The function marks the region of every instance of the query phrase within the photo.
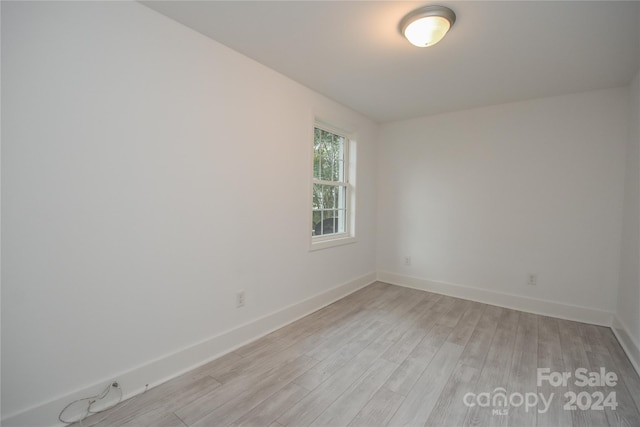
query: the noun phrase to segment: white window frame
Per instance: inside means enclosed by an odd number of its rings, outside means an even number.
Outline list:
[[[310,148],[310,173],[311,183],[309,187],[309,192],[310,196],[308,205],[311,209],[309,212],[309,225],[310,251],[317,250],[353,243],[356,243],[355,228],[355,179],[356,140],[354,132],[348,132],[317,119],[314,120],[312,130]],[[345,227],[345,231],[341,233],[335,233],[327,235],[313,236],[311,230],[313,230],[313,190],[314,184],[325,184],[334,185],[332,180],[328,182],[316,179],[314,175],[314,137],[316,128],[343,137],[345,142],[344,151],[344,187],[346,192]]]

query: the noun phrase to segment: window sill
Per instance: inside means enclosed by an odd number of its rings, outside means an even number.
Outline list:
[[[316,240],[312,239],[309,251],[315,251],[343,245],[351,244],[356,242],[356,238],[353,236],[348,236],[338,237],[328,239]]]

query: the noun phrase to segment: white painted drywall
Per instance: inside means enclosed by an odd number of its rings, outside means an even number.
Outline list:
[[[617,303],[617,318],[635,343],[636,351],[640,348],[640,198],[640,71],[630,86],[631,99],[630,106],[630,116],[629,139],[627,148],[624,202],[624,216],[622,234],[621,271]]]
[[[378,270],[411,277],[613,312],[615,308],[619,272],[624,170],[628,115],[628,87],[488,107],[385,124],[381,126],[378,155]],[[539,275],[536,287],[526,285],[528,272]],[[403,265],[403,256],[411,256],[411,266]]]
[[[137,3],[128,2],[2,2],[2,407],[3,418],[94,384],[352,280],[375,271],[375,123],[315,93],[285,77]],[[357,244],[309,253],[310,149],[314,114],[358,133]],[[246,293],[246,308],[235,309],[235,292],[242,288]]]

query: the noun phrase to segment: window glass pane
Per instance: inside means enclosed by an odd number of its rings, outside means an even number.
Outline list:
[[[335,203],[333,207],[340,209],[346,209],[346,187],[340,186],[336,188]]]
[[[313,235],[315,236],[319,236],[324,234],[324,216],[325,212],[323,211],[315,211],[313,217]]]
[[[345,138],[341,136],[337,136],[336,140],[335,155],[333,164],[334,170],[334,181],[345,181],[344,176],[344,154]]]
[[[340,213],[342,211],[334,210],[324,210],[322,211],[314,211],[313,215],[314,225],[312,233],[315,236],[333,234],[345,231],[344,224],[344,212]]]
[[[320,209],[324,207],[323,200],[323,195],[322,188],[325,186],[318,184],[313,184],[313,198],[312,207],[315,211],[315,209]]]
[[[314,178],[329,181],[339,181],[344,179],[344,150],[345,138],[316,128],[314,144],[315,151],[314,154]]]
[[[337,233],[342,233],[346,232],[346,210],[342,209],[342,210],[337,211],[337,217],[336,222],[335,229]]]
[[[330,195],[331,199],[327,205],[327,208],[332,208],[334,209],[338,207],[338,202],[339,192],[338,187],[334,186],[333,185],[330,191]]]
[[[336,135],[332,134],[331,145],[330,149],[328,150],[328,154],[329,160],[331,164],[331,170],[330,181],[337,181],[337,166],[336,164],[338,160],[339,156],[340,147],[339,146],[339,139]]]
[[[317,184],[313,183],[313,209],[331,209],[342,208],[341,204],[344,205],[346,199],[344,193],[344,189],[345,188],[333,185]]]
[[[316,150],[314,154],[313,173],[313,177],[316,179],[320,179],[321,173],[320,174],[321,168],[321,158],[318,154]]]
[[[321,174],[321,179],[327,181],[333,181],[333,147],[331,143],[321,145],[321,159],[322,163]]]
[[[320,235],[320,231],[316,232],[316,225],[321,223],[322,219],[322,212],[320,211],[313,211],[312,216],[313,214],[313,222],[312,235]]]
[[[316,128],[314,130],[314,179],[321,179],[322,175],[322,163],[323,141],[324,132],[320,129]]]
[[[333,234],[337,232],[337,211],[325,211],[324,215],[323,224],[323,234]]]
[[[337,167],[336,165],[337,170],[336,175],[336,180],[341,182],[345,182],[346,181],[344,175],[344,161],[342,156],[337,162]]]
[[[334,187],[332,186],[324,185],[323,188],[323,194],[324,208],[327,209],[334,208]]]

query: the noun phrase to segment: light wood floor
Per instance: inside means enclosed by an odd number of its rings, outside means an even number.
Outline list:
[[[221,358],[84,421],[82,426],[272,426],[504,426],[640,426],[640,380],[610,329],[591,325],[545,317],[381,283],[375,283],[333,304]],[[602,367],[618,375],[616,386],[578,387],[573,374],[566,386],[552,387],[547,381],[537,386],[537,368],[548,368],[552,371],[574,373],[578,367],[597,372]],[[500,392],[502,387],[507,396],[541,394],[548,400],[554,394],[546,413],[542,402],[528,410],[515,397],[510,407],[467,406],[464,402],[479,402],[469,393],[493,395]],[[617,409],[564,410],[566,392],[589,394],[589,400],[615,392]],[[581,402],[583,406],[589,402],[584,394]]]

